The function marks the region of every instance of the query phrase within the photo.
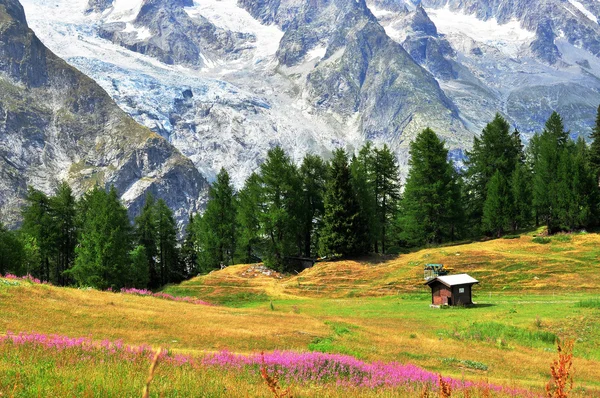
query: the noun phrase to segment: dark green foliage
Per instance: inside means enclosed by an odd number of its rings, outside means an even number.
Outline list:
[[[317,254],[318,248],[319,232],[321,228],[324,210],[324,195],[327,176],[327,165],[321,158],[315,155],[306,155],[299,170],[302,192],[301,204],[302,208],[301,217],[302,221],[301,230],[302,249],[304,257],[312,257]]]
[[[147,263],[147,272],[149,279],[149,286],[154,287],[160,286],[161,279],[159,267],[157,263],[157,245],[156,204],[155,197],[150,193],[146,193],[145,202],[140,214],[135,219],[134,227],[136,244],[145,248],[145,256]]]
[[[47,195],[30,187],[25,199],[26,203],[22,211],[23,219],[22,233],[27,236],[25,239],[35,246],[36,256],[39,262],[30,266],[26,271],[32,275],[44,281],[50,281],[51,264],[50,264],[52,252],[54,251],[54,226],[50,208],[50,200]]]
[[[599,105],[594,127],[592,133],[590,137],[592,140],[590,147],[590,152],[589,156],[590,166],[596,178],[596,183],[600,186],[600,107]]]
[[[97,187],[82,197],[79,214],[81,229],[79,243],[76,249],[76,256],[74,268],[66,272],[81,286],[88,286],[100,289],[112,288],[116,289],[126,286],[128,281],[132,280],[130,264],[130,252],[132,248],[132,232],[126,209],[120,202],[116,191],[113,187],[108,193]]]
[[[495,173],[499,172],[508,181],[516,165],[523,161],[524,157],[519,132],[510,133],[510,125],[499,113],[483,130],[481,136],[474,138],[472,151],[467,151],[466,189],[468,202],[467,209],[469,220],[475,233],[481,232],[479,227],[483,221],[483,212],[489,189],[488,185]],[[510,198],[504,198],[503,201],[509,202]],[[510,190],[504,192],[509,195]]]
[[[320,239],[320,255],[332,257],[361,254],[366,250],[365,243],[369,243],[364,238],[365,224],[361,221],[360,214],[361,210],[357,196],[353,188],[347,154],[343,149],[339,149],[334,152],[329,173],[329,179],[325,193],[323,226]]]
[[[246,181],[244,186],[237,196],[237,223],[238,227],[236,231],[237,235],[237,253],[242,263],[250,263],[255,262],[258,258],[255,253],[258,250],[261,243],[260,228],[260,217],[259,217],[261,198],[261,190],[260,177],[254,172]]]
[[[266,161],[260,167],[260,179],[261,187],[259,220],[261,227],[261,235],[265,237],[264,244],[263,260],[268,266],[283,272],[286,268],[286,258],[300,254],[302,208],[301,203],[301,183],[297,169],[290,159],[280,147],[275,147],[268,152]]]
[[[382,253],[386,253],[387,244],[389,239],[388,235],[397,212],[398,204],[400,197],[400,182],[399,169],[395,155],[390,151],[389,146],[385,145],[380,149],[375,148],[374,171],[374,180],[375,210],[377,222],[376,229],[373,234],[377,241],[381,243],[381,249]],[[376,243],[376,250],[380,246]]]
[[[3,275],[7,273],[19,274],[23,273],[22,267],[24,262],[25,250],[22,243],[15,232],[7,230],[1,223],[0,226],[0,275]]]
[[[508,184],[504,176],[497,170],[488,184],[488,191],[486,196],[486,200],[484,204],[482,224],[484,230],[492,232],[495,236],[500,237],[503,233],[509,221],[510,197],[510,193]]]
[[[236,213],[235,198],[229,175],[223,168],[218,175],[216,180],[209,192],[209,201],[205,212],[197,224],[197,245],[199,249],[199,253],[198,258],[200,269],[205,272],[218,268],[222,265],[228,265],[233,264],[235,252],[235,235]]]
[[[198,252],[196,232],[197,229],[195,224],[198,216],[190,215],[188,223],[185,230],[184,240],[182,244],[180,261],[182,262],[182,268],[187,276],[194,276],[199,273],[198,264]]]
[[[52,223],[54,252],[54,272],[51,281],[55,284],[66,285],[68,282],[64,273],[72,267],[75,259],[75,249],[77,242],[76,207],[76,202],[71,188],[65,181],[59,185],[54,196],[50,198],[50,210],[53,221]]]
[[[377,215],[377,203],[375,179],[375,151],[370,142],[367,142],[360,150],[357,156],[353,156],[350,164],[352,188],[357,198],[360,210],[359,214],[360,224],[363,228],[365,246],[361,251],[367,252],[372,250],[379,251],[377,246],[379,239],[378,233],[380,229],[379,222]]]
[[[145,246],[139,245],[134,248],[130,253],[131,268],[129,273],[129,277],[125,286],[139,288],[145,288],[149,285],[150,279],[148,265],[148,261]]]
[[[448,240],[452,240],[460,213],[456,206],[460,204],[460,193],[458,186],[457,175],[451,163],[447,158],[448,152],[443,143],[431,129],[427,128],[418,135],[410,147],[411,158],[409,162],[410,167],[402,202],[399,222],[401,227],[401,239],[412,245],[438,244]]]
[[[179,258],[179,252],[177,238],[177,226],[171,210],[163,199],[159,199],[156,204],[157,247],[157,255],[160,272],[160,287],[169,283],[183,281],[187,276]]]
[[[518,162],[509,182],[510,184],[510,198],[511,202],[509,218],[513,232],[519,229],[527,226],[531,224],[532,216],[532,193],[531,188],[532,178],[530,170],[524,163]]]

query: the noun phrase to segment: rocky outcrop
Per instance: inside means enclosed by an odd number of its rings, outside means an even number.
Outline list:
[[[87,7],[85,12],[88,13],[97,12],[101,13],[105,11],[110,8],[113,4],[114,0],[89,0]]]
[[[163,199],[173,208],[181,225],[186,222],[190,213],[198,211],[203,203],[207,187],[206,180],[201,176],[192,163],[161,137],[135,122],[117,106],[104,90],[92,80],[56,56],[44,46],[27,26],[22,8],[16,0],[0,0],[0,204],[2,220],[12,224],[18,222],[18,210],[28,185],[50,193],[60,181],[67,180],[79,196],[96,184],[107,188],[114,184],[133,217],[141,206],[146,192],[151,192]]]
[[[192,0],[146,0],[140,10],[134,21],[130,23],[122,22],[113,22],[102,25],[100,29],[100,36],[136,52],[154,57],[167,64],[178,64],[201,68],[212,62],[223,60],[234,60],[240,58],[249,48],[248,43],[254,41],[253,37],[242,33],[226,31],[217,27],[201,15],[192,17],[185,12],[184,7],[193,6]],[[144,29],[149,33],[140,36],[140,29]],[[128,23],[132,25],[135,29],[127,30]]]

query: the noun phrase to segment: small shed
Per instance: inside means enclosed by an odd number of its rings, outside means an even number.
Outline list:
[[[432,305],[438,306],[443,305],[455,306],[460,305],[469,305],[473,304],[472,299],[472,286],[480,282],[466,274],[458,274],[456,275],[451,275],[439,276],[429,280],[424,284],[429,286],[432,290]]]

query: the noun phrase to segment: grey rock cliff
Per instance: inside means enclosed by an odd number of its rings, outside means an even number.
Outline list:
[[[164,199],[172,207],[181,226],[186,222],[189,214],[201,209],[208,185],[192,163],[161,137],[138,124],[117,106],[104,90],[92,80],[56,56],[44,46],[27,26],[22,7],[16,0],[0,0],[0,204],[2,220],[11,224],[18,222],[20,204],[29,184],[50,194],[60,180],[68,181],[78,196],[97,184],[107,188],[114,185],[119,191],[132,216],[136,215],[143,202],[146,191]]]

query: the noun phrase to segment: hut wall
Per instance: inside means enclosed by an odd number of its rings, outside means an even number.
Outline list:
[[[449,298],[453,297],[450,289],[444,285],[440,283],[436,283],[432,288],[432,304],[437,305],[444,305],[449,303]]]
[[[453,287],[453,299],[454,297],[453,304],[456,305],[467,305],[472,304],[471,291],[471,285],[459,285]]]

